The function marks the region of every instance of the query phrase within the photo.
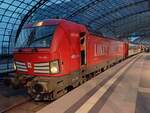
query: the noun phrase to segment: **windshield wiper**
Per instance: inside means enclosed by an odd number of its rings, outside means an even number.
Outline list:
[[[45,36],[44,36],[40,38],[34,40],[32,43],[40,40],[44,38],[48,38],[48,37],[53,35],[54,34],[50,34]]]
[[[31,45],[35,38],[35,32],[36,34],[35,30],[36,32],[35,28],[30,34],[26,45],[29,46],[27,45]]]

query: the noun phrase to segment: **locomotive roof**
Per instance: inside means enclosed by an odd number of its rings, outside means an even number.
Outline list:
[[[44,26],[49,25],[57,25],[61,22],[64,21],[68,21],[64,19],[47,19],[45,20],[44,20],[37,22],[29,24],[24,25],[24,28],[29,28],[37,26],[38,23],[42,22],[43,27]],[[105,37],[102,35],[97,34],[89,31],[91,35],[100,36],[102,38],[114,40],[121,41],[123,40],[119,40],[115,38],[111,37]],[[69,20],[68,22],[70,22]],[[77,22],[76,24],[78,24]],[[80,25],[82,25],[81,23]]]
[[[84,26],[84,25],[74,22],[63,19],[45,19],[47,20],[42,20],[37,22],[26,24],[25,24],[23,28],[29,28],[38,26],[42,26],[53,25],[57,25],[61,23],[62,22],[68,22],[73,23],[77,25]]]
[[[60,22],[64,20],[62,19],[48,19],[40,21],[37,22],[24,25],[24,28],[28,28],[38,26],[38,22],[39,24],[41,21],[42,25],[42,26],[51,25],[56,25],[60,23]]]

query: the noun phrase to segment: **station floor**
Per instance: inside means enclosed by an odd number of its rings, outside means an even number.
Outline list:
[[[36,113],[150,113],[150,106],[149,108],[150,102],[150,54],[148,53],[143,53],[138,55],[137,55],[130,58],[116,65],[95,77],[84,84],[78,87],[62,97],[50,104],[45,107]]]

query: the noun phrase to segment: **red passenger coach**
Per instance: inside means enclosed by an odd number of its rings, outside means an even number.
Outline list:
[[[14,63],[16,67],[16,72],[20,79],[21,82],[26,80],[26,84],[29,94],[36,100],[52,100],[57,98],[64,94],[68,91],[77,86],[83,83],[92,77],[96,75],[96,73],[103,71],[109,67],[113,64],[122,60],[128,56],[128,44],[124,42],[118,41],[114,39],[94,35],[87,30],[85,26],[72,22],[61,19],[51,19],[31,24],[25,25],[18,39],[17,43],[17,47],[14,53]]]
[[[128,54],[127,53],[128,47],[126,43],[124,42],[119,41],[112,39],[111,39],[104,37],[97,36],[91,35],[89,35],[87,44],[88,46],[87,45],[88,56],[87,54],[88,61],[88,65],[92,65],[104,63],[108,61],[110,62],[114,62],[112,61],[118,59],[122,59],[126,57],[127,57]]]

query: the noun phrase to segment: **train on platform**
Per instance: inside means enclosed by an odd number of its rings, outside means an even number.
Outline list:
[[[141,51],[141,45],[132,45],[127,42],[121,41],[111,38],[96,35],[88,31],[86,27],[83,25],[73,22],[62,19],[48,19],[50,20],[45,20],[38,22],[30,24],[26,24],[22,30],[16,44],[16,48],[14,51],[14,66],[16,70],[16,76],[12,83],[16,84],[20,84],[24,85],[27,89],[29,95],[35,100],[54,100],[63,95],[74,88],[82,84],[88,80],[95,76],[99,73],[102,72],[113,65],[125,59],[129,56],[140,53]]]

